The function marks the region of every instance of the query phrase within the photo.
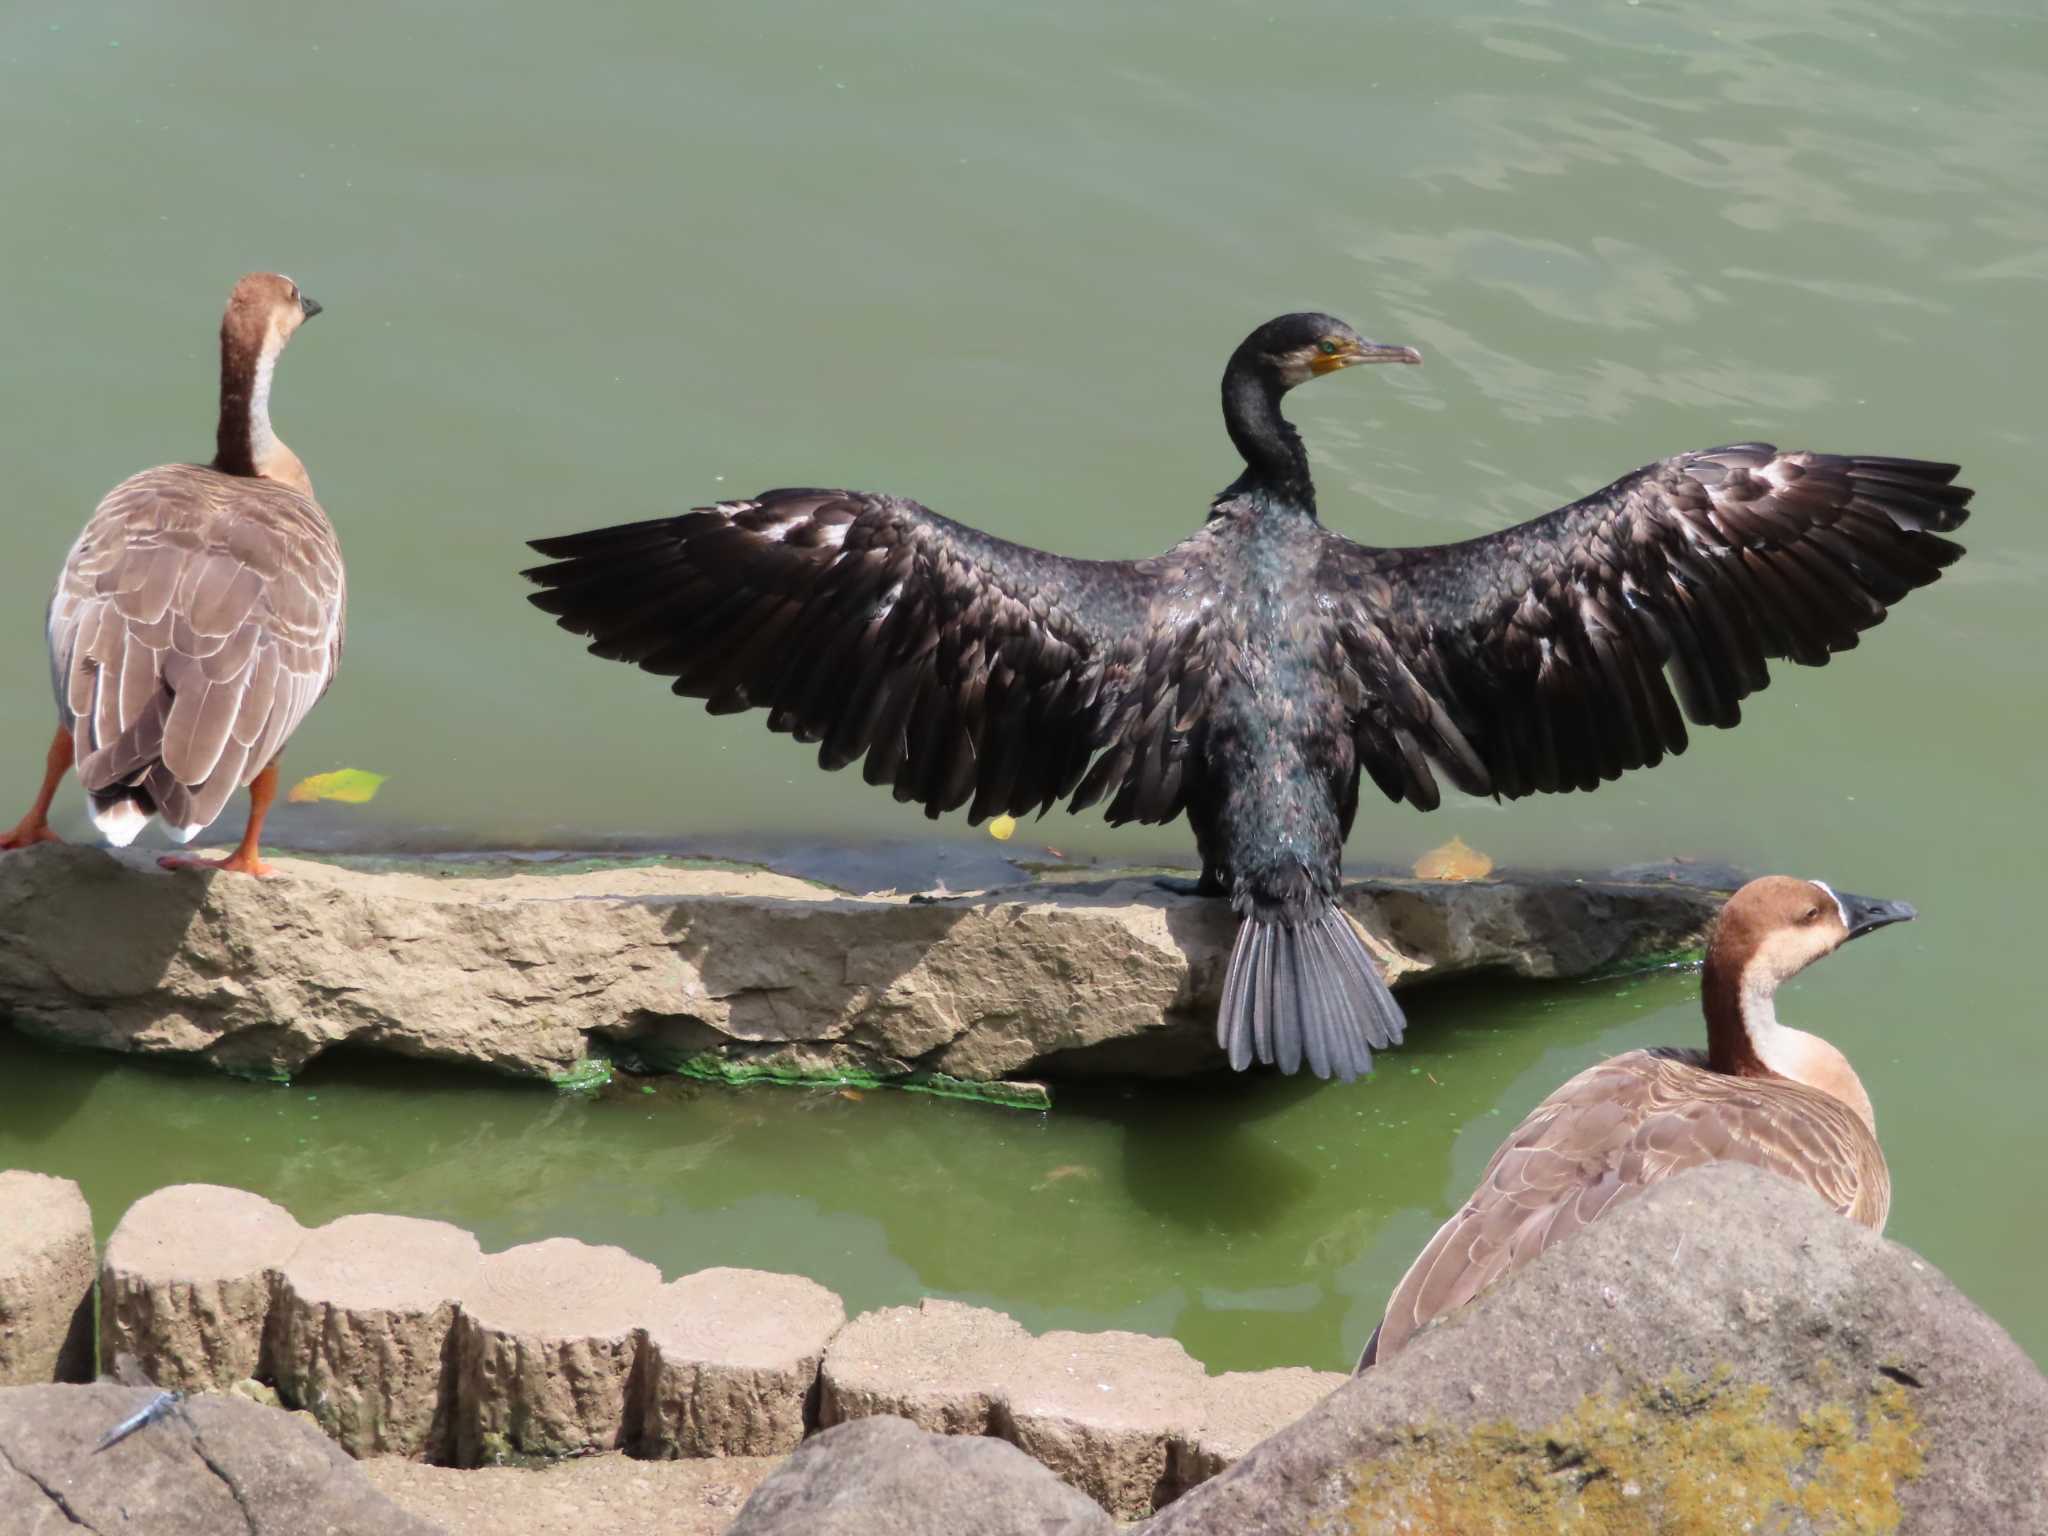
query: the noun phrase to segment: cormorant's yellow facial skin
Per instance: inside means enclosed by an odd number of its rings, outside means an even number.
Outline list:
[[[1318,342],[1309,357],[1309,367],[1313,375],[1320,376],[1339,370],[1361,360],[1361,346],[1356,338],[1328,336]]]

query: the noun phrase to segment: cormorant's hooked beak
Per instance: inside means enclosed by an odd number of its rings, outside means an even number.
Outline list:
[[[1318,375],[1361,364],[1376,363],[1395,363],[1420,364],[1423,360],[1419,351],[1410,346],[1380,343],[1359,339],[1331,355],[1314,357],[1311,362],[1312,371]]]
[[[1917,910],[1907,902],[1875,899],[1838,892],[1837,897],[1851,940],[1884,926],[1914,919],[1918,916]]]
[[[309,319],[322,312],[323,307],[318,301],[302,293],[300,297],[303,318]]]

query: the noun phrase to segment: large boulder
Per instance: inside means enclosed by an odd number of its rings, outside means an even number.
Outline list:
[[[1939,1536],[2048,1530],[2048,1383],[2008,1336],[1921,1258],[1832,1213],[1805,1187],[1753,1168],[1722,1164],[1659,1185],[1547,1253],[1474,1305],[1416,1336],[1404,1349],[1144,1525],[1146,1536],[1254,1536],[1258,1533],[1444,1531],[1480,1536],[1559,1530],[1689,1533],[1754,1530],[1793,1536],[1899,1531]]]
[[[95,1252],[91,1213],[75,1182],[34,1172],[0,1170],[0,1385],[87,1380],[92,1375],[93,1331],[91,1307]]]
[[[217,1536],[226,1531],[258,1536],[434,1536],[441,1529],[406,1513],[377,1492],[352,1460],[304,1419],[236,1397],[202,1397],[104,1449],[96,1448],[108,1429],[153,1401],[149,1390],[103,1385],[0,1388],[0,1536],[129,1531],[158,1536]]]
[[[1098,1506],[1008,1443],[986,1438],[935,1435],[895,1417],[879,1416],[834,1427],[806,1442],[752,1494],[727,1536],[999,1536],[1110,1536],[1116,1526]]]
[[[575,1076],[593,1059],[620,1053],[691,1070],[812,1076],[854,1073],[981,1080],[1089,1070],[1161,1074],[1221,1065],[1211,1025],[1235,923],[1226,903],[1169,894],[1147,879],[1037,885],[936,899],[888,894],[857,898],[775,873],[608,860],[569,868],[385,861],[373,870],[278,858],[281,878],[259,882],[161,871],[147,854],[43,844],[0,860],[0,1012],[42,1035],[109,1049],[189,1055],[242,1074],[287,1075],[342,1042],[538,1077]],[[1344,904],[1376,940],[1394,983],[1484,969],[1558,978],[1639,963],[1695,947],[1723,894],[1714,887],[1641,870],[1610,880],[1517,876],[1461,884],[1383,878],[1346,888]]]

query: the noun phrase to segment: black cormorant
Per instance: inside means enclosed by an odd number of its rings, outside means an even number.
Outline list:
[[[1790,453],[1752,442],[1660,460],[1547,517],[1457,544],[1398,549],[1364,547],[1321,527],[1303,443],[1279,410],[1283,394],[1311,378],[1360,363],[1421,361],[1414,349],[1372,343],[1329,315],[1296,312],[1263,324],[1236,349],[1222,378],[1224,421],[1246,465],[1192,536],[1154,559],[1078,561],[1001,540],[891,495],[787,488],[650,521],[532,542],[552,562],[525,573],[544,590],[528,596],[602,657],[638,664],[718,714],[765,707],[770,728],[816,744],[825,769],[865,758],[864,777],[937,815],[967,804],[970,820],[1108,801],[1109,822],[1166,823],[1186,809],[1204,865],[1199,890],[1228,898],[1243,918],[1224,984],[1217,1037],[1237,1069],[1256,1060],[1351,1079],[1402,1032],[1402,1018],[1359,935],[1334,904],[1362,768],[1388,798],[1433,810],[1440,776],[1474,796],[1588,789],[1685,749],[1686,724],[1736,725],[1740,699],[1767,684],[1767,658],[1819,666],[1963,552],[1940,535],[1965,521],[1969,490],[1952,484],[1956,466],[1893,458]]]

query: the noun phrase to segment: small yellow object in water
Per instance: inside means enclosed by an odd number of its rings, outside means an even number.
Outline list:
[[[1482,879],[1493,871],[1494,865],[1490,857],[1473,849],[1455,835],[1449,842],[1423,855],[1412,868],[1416,878],[1449,881],[1465,881]]]
[[[998,840],[1007,841],[1013,836],[1017,826],[1016,820],[1012,815],[1004,814],[991,819],[988,824],[988,829],[991,836]]]
[[[347,768],[311,776],[293,785],[287,795],[291,803],[331,801],[347,804],[364,804],[372,799],[388,776],[366,770]]]

